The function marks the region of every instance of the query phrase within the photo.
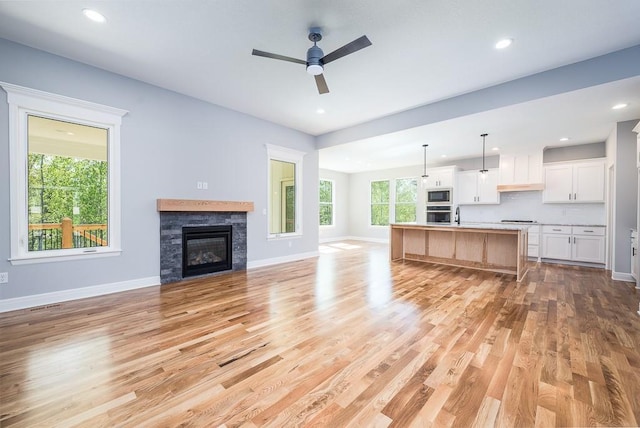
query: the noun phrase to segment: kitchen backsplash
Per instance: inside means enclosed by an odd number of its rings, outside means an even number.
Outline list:
[[[461,222],[497,222],[504,219],[527,220],[533,220],[539,223],[556,224],[577,224],[604,225],[606,220],[605,204],[542,204],[542,191],[532,191],[528,192],[502,192],[501,197],[501,203],[497,205],[466,205],[460,206]]]

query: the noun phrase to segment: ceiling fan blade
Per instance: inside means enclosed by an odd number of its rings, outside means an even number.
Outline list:
[[[262,51],[254,49],[253,48],[252,55],[264,57],[274,59],[280,60],[306,65],[306,61],[298,59],[277,54]]]
[[[368,38],[365,35],[347,44],[324,56],[321,60],[322,64],[326,64],[340,58],[364,48],[369,46],[372,44]]]
[[[329,92],[329,90],[323,74],[318,74],[320,75],[314,75],[319,94],[324,94]]]

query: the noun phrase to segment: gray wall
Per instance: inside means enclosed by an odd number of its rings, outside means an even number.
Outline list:
[[[554,162],[559,162],[584,159],[603,158],[607,157],[605,142],[601,142],[597,143],[569,146],[548,148],[543,151],[543,163]]]
[[[567,65],[447,99],[410,109],[367,122],[321,135],[317,139],[317,148],[324,148],[434,123],[454,118],[559,94],[601,84],[636,76],[640,67],[640,44],[632,47],[583,61]]]
[[[347,238],[349,235],[349,187],[350,175],[345,173],[323,169],[319,169],[319,179],[326,179],[334,181],[334,226],[320,227],[319,234],[320,242],[333,240],[341,238]]]
[[[318,237],[317,217],[318,156],[312,136],[118,75],[0,39],[0,80],[19,85],[128,110],[129,114],[123,118],[121,134],[122,228],[122,252],[120,256],[77,261],[12,266],[7,260],[10,256],[10,240],[8,106],[5,92],[0,90],[0,271],[9,273],[10,284],[0,286],[0,300],[24,296],[159,276],[159,216],[156,210],[156,198],[174,198],[254,201],[256,210],[248,215],[248,262],[256,261],[317,251]],[[304,162],[303,238],[267,241],[267,217],[261,213],[267,206],[267,157],[265,143],[280,145],[307,152]],[[209,190],[196,190],[196,181],[208,181]]]
[[[617,123],[616,127],[615,174],[615,207],[614,214],[615,218],[614,243],[614,251],[613,272],[631,273],[630,237],[630,229],[636,227],[638,200],[637,201],[638,189],[636,155],[637,134],[632,131],[639,120],[633,120]]]

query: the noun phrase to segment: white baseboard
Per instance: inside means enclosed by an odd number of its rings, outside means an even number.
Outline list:
[[[154,276],[152,277],[143,278],[113,283],[105,284],[41,294],[0,300],[0,313],[58,303],[73,300],[110,294],[119,292],[160,285],[160,276]]]
[[[349,240],[351,238],[344,236],[342,237],[337,237],[323,238],[319,239],[319,244],[334,242]]]
[[[390,239],[382,238],[371,238],[367,237],[347,236],[342,236],[344,237],[326,238],[320,239],[319,242],[320,244],[334,242],[354,240],[359,241],[365,241],[370,242],[388,244]]]
[[[247,265],[247,269],[252,269],[256,268],[263,267],[285,263],[311,258],[319,256],[319,251],[314,251],[312,252],[302,253],[279,257],[248,262]]]
[[[616,272],[612,271],[612,279],[614,280],[627,282],[631,282],[635,283],[636,281],[635,280],[630,273],[626,273]]]

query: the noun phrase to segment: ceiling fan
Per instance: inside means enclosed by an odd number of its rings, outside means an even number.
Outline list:
[[[307,52],[307,61],[299,59],[253,49],[252,55],[259,56],[291,62],[306,65],[306,69],[309,74],[314,75],[319,94],[324,94],[330,92],[323,75],[324,65],[350,54],[369,46],[373,43],[364,35],[324,56],[322,49],[316,45],[322,38],[321,29],[317,27],[310,28],[308,37],[314,44]]]

